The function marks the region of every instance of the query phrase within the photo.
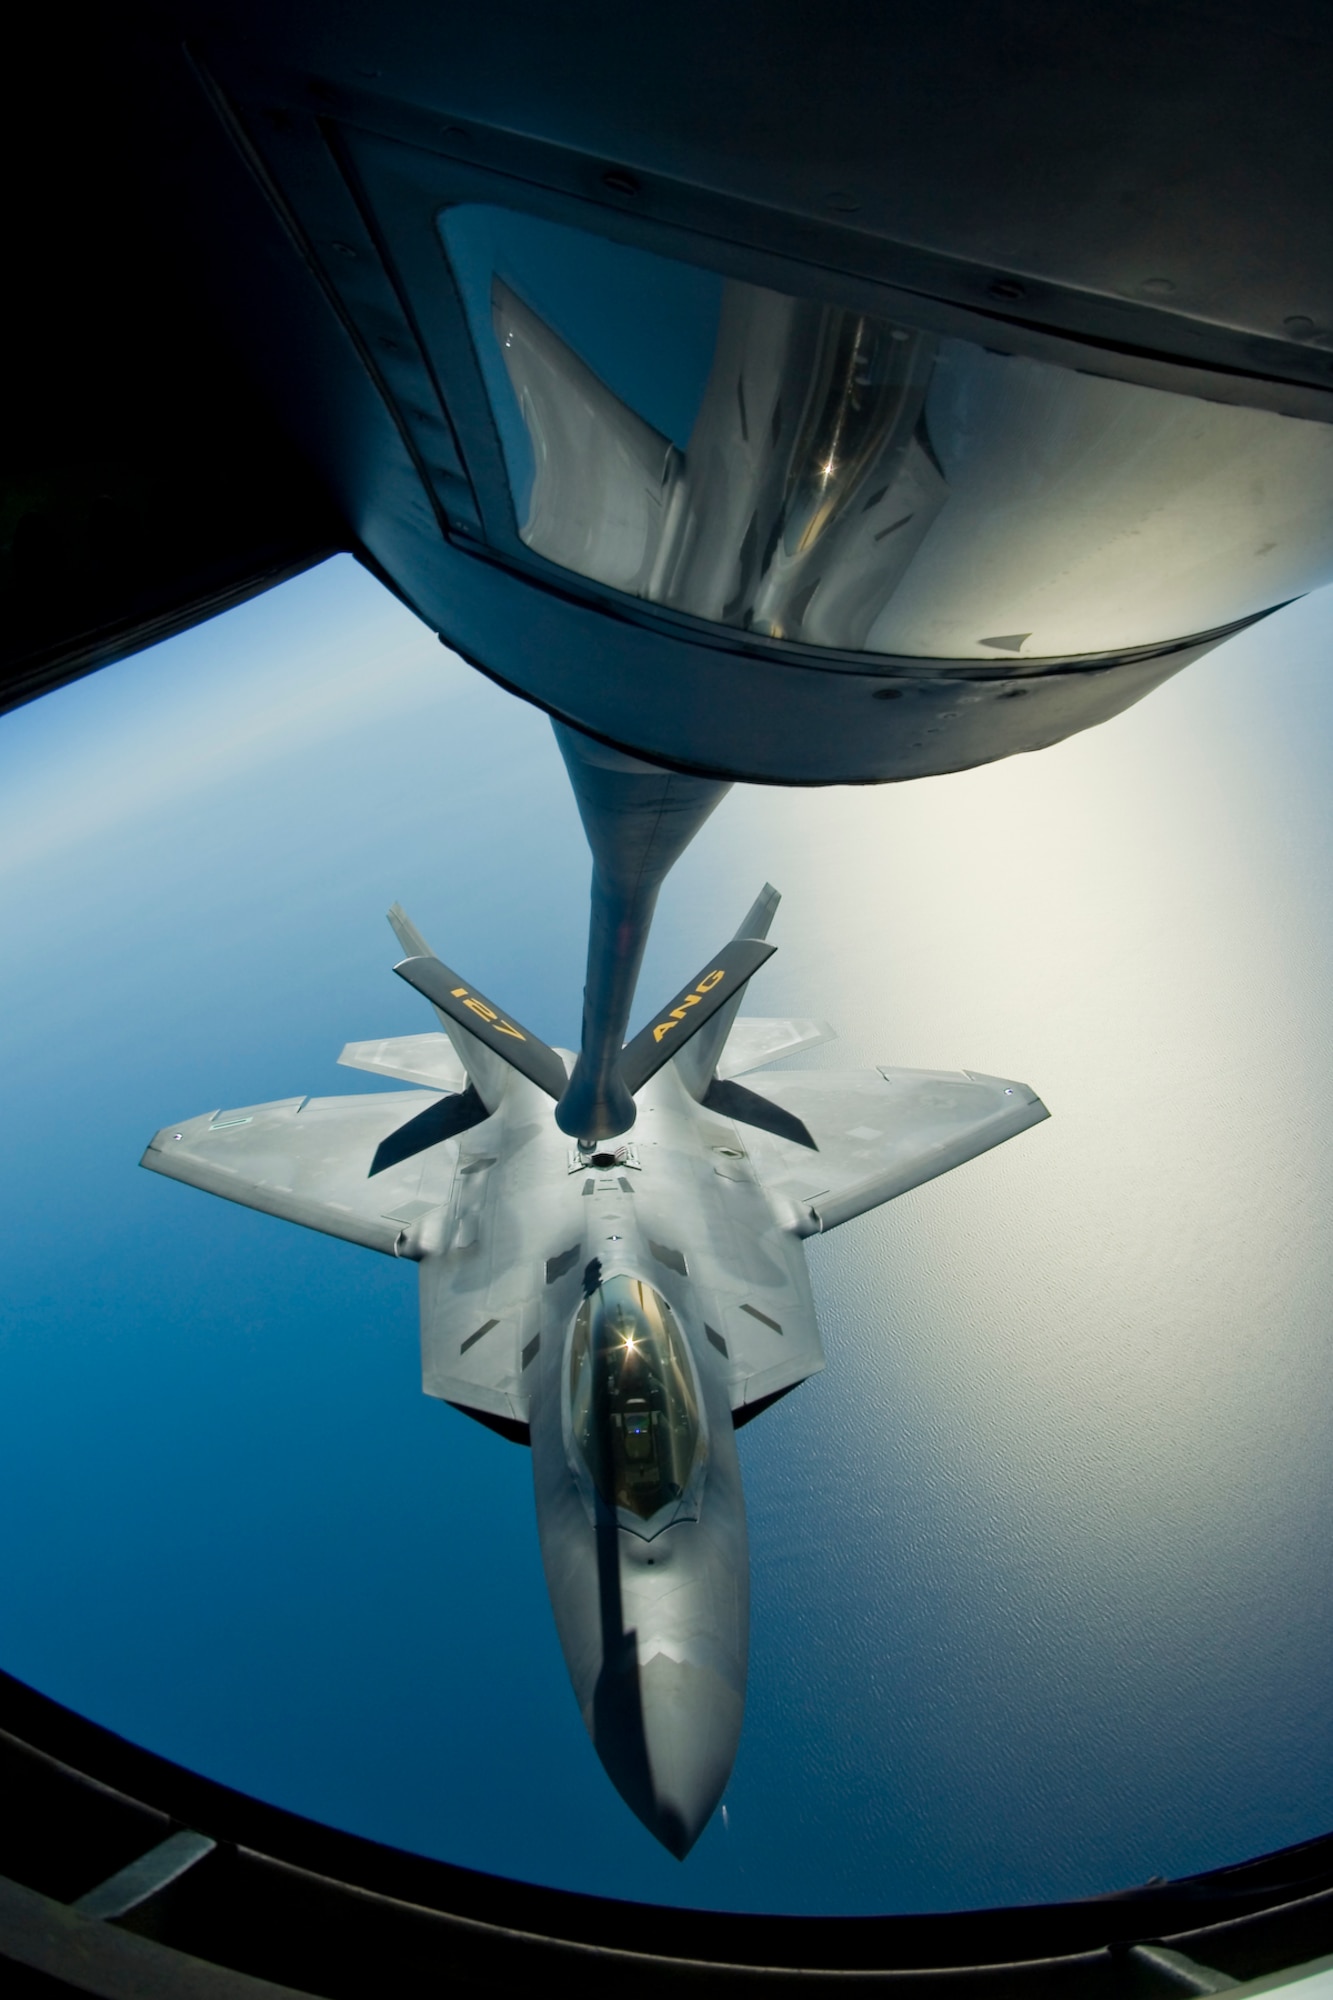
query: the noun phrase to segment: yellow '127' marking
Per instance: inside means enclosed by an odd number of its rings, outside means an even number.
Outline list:
[[[522,1032],[504,1020],[488,1004],[469,994],[465,987],[451,989],[452,997],[461,998],[465,1006],[498,1032],[520,1040],[526,1039]]]
[[[653,1041],[658,1042],[680,1022],[685,1019],[687,1010],[698,1005],[703,997],[725,977],[725,968],[718,968],[705,975],[697,985],[667,1017],[653,1028]]]

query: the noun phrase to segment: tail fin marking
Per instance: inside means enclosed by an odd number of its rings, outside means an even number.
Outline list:
[[[434,955],[414,955],[394,967],[395,972],[433,1003],[438,1013],[480,1042],[487,1052],[501,1059],[558,1102],[568,1081],[563,1060],[546,1044],[503,1014]]]
[[[405,955],[404,965],[394,968],[430,1000],[471,1083],[489,1112],[499,1105],[510,1070],[517,1069],[557,1098],[565,1086],[564,1066],[559,1056],[511,1020],[503,1021],[509,1036],[491,1038],[485,1033],[489,1021],[500,1022],[504,1017],[492,1005],[441,964],[399,903],[392,904],[387,917]],[[414,962],[435,967],[438,975],[428,972],[426,986],[403,969]],[[514,1053],[525,1048],[535,1056],[542,1075],[535,1076]],[[469,999],[478,1003],[470,1009],[464,1003]]]
[[[632,1096],[671,1058],[734,999],[738,1000],[746,982],[773,954],[775,948],[755,938],[739,937],[732,939],[691,984],[682,990],[625,1048],[620,1059],[621,1077]]]
[[[744,981],[729,986],[722,1004],[700,1027],[706,1029],[684,1045],[678,1043],[674,1052],[677,1069],[686,1088],[696,1100],[702,1101],[715,1074],[743,998]],[[736,940],[765,940],[781,899],[779,892],[770,883],[766,883],[735,933]]]

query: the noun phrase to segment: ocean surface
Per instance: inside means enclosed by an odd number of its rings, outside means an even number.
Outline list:
[[[797,1064],[965,1067],[1024,1078],[1053,1116],[1009,1145],[808,1247],[829,1367],[741,1435],[753,1564],[752,1666],[745,1732],[725,1808],[680,1865],[621,1806],[584,1735],[554,1635],[540,1568],[526,1455],[420,1393],[414,1271],[138,1171],[145,1140],[171,1117],[269,1098],[375,1087],[334,1062],[343,1042],[435,1025],[398,979],[384,910],[400,898],[437,950],[553,1042],[576,1040],[586,931],[587,853],[547,720],[466,668],[348,559],[339,559],[195,631],[0,720],[0,1665],[138,1742],[267,1799],[397,1845],[548,1884],[698,1906],[827,1913],[944,1909],[1087,1894],[1220,1865],[1333,1827],[1333,1664],[1329,1604],[1333,1390],[1333,593],[1304,600],[1223,646],[1119,720],[1053,750],[951,778],[876,790],[733,790],[666,886],[641,989],[640,1018],[730,932],[766,877],[785,897],[749,1011],[827,1016],[842,1037]]]

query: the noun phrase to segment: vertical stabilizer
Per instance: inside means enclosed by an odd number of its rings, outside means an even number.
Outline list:
[[[508,1064],[436,1005],[435,1012],[472,1084],[488,1111],[493,1111],[499,1103],[508,1078]],[[389,922],[408,959],[435,957],[429,946],[400,905],[396,902],[387,913]]]
[[[715,1074],[717,1065],[734,1024],[745,992],[741,986],[674,1059],[676,1069],[691,1096],[701,1102]],[[735,933],[736,939],[765,940],[781,900],[780,893],[770,884],[766,883]]]

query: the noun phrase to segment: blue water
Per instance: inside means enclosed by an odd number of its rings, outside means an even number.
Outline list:
[[[668,884],[643,981],[644,1012],[731,929],[766,875],[786,892],[754,1010],[828,1015],[843,1040],[800,1061],[968,1066],[1030,1080],[1054,1116],[1010,1145],[810,1247],[829,1368],[741,1436],[755,1574],[750,1706],[726,1809],[681,1866],[620,1805],[585,1738],[554,1637],[539,1566],[526,1456],[420,1393],[413,1271],[137,1171],[145,1139],[172,1116],[271,1097],[374,1087],[333,1063],[342,1042],[432,1025],[399,980],[383,911],[398,896],[436,947],[551,1040],[575,1039],[584,943],[587,854],[546,720],[466,669],[348,560],[339,560],[205,627],[0,721],[0,1190],[6,1222],[0,1286],[0,1664],[143,1744],[287,1806],[426,1853],[599,1893],[764,1910],[912,1910],[1075,1895],[1207,1867],[1328,1830],[1333,1821],[1329,1617],[1333,1114],[1331,598],[1307,600],[1201,662],[1120,721],[1044,754],[921,786],[815,793],[735,790]]]

